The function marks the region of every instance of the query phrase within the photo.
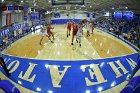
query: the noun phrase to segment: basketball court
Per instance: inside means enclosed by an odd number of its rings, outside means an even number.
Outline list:
[[[69,20],[73,20],[75,24],[80,24],[80,22],[87,20],[92,23],[95,20],[103,16],[106,18],[111,16],[105,16],[105,15],[109,13],[106,12],[104,16],[102,12],[99,16],[99,11],[95,11],[101,8],[98,6],[105,2],[105,0],[100,0],[103,2],[98,2],[90,0],[84,1],[86,0],[41,0],[43,1],[36,0],[32,0],[32,2],[28,1],[24,1],[20,3],[27,4],[29,8],[24,12],[28,14],[28,9],[29,11],[30,21],[27,20],[23,22],[25,26],[14,25],[13,28],[17,30],[18,28],[25,29],[27,24],[32,27],[29,29],[33,30],[35,25],[35,30],[27,33],[21,30],[21,36],[3,49],[2,52],[6,66],[10,70],[11,76],[8,77],[2,67],[0,67],[0,78],[3,80],[9,80],[19,89],[21,93],[118,93],[128,84],[127,80],[133,72],[134,69],[137,65],[138,48],[137,47],[120,36],[119,38],[113,33],[101,28],[97,26],[94,29],[93,35],[90,30],[90,36],[87,37],[87,30],[84,26],[82,30],[83,31],[81,39],[81,47],[76,40],[76,36],[72,46],[72,30],[70,36],[67,37],[67,29],[66,25]],[[55,28],[51,30],[54,34],[54,39],[51,37],[52,42],[48,39],[45,35],[41,45],[40,41],[42,37],[42,30],[43,26],[50,24]],[[39,14],[37,15],[37,11],[36,7],[39,7],[38,12],[39,13],[43,13],[45,10],[44,14]],[[133,76],[140,76],[140,70]],[[116,6],[120,4],[118,1],[115,1]],[[113,4],[110,3],[106,3],[106,5],[112,5]],[[44,31],[48,30],[47,25]],[[24,19],[28,16],[23,15]],[[8,5],[6,9],[10,9]],[[40,7],[42,7],[40,11],[39,12]],[[30,8],[29,6],[34,6]],[[93,6],[97,5],[97,7]],[[39,18],[40,17],[40,22]]]
[[[92,33],[90,37],[86,37],[85,32],[86,34],[86,30],[84,28],[84,34],[82,38],[82,44],[81,48],[75,39],[74,44],[75,45],[71,45],[71,40],[72,36],[71,36],[67,38],[66,35],[66,29],[64,29],[64,25],[53,25],[54,29],[55,28],[53,31],[55,34],[55,38],[54,43],[51,43],[46,36],[44,39],[42,45],[39,44],[42,35],[40,31],[32,32],[32,33],[18,40],[10,46],[4,51],[2,52],[5,54],[14,56],[25,59],[34,60],[48,60],[57,61],[63,63],[63,61],[68,61],[73,63],[80,60],[96,60],[112,58],[134,54],[136,53],[136,50],[135,50],[127,44],[115,37],[109,34],[98,29],[95,29],[93,35]],[[127,81],[124,81],[119,84],[113,88],[110,87],[108,90],[103,91],[103,93],[115,92],[118,93],[127,83]],[[25,92],[26,89],[27,93],[31,93],[34,91],[24,88],[24,86],[15,84],[19,89],[20,87],[20,90]],[[30,75],[32,70],[34,69],[34,66],[31,66],[28,70],[26,74],[28,74]],[[108,73],[105,74],[111,75],[111,73],[109,69],[107,69]],[[43,76],[44,74],[43,72],[42,74],[43,69],[40,71],[39,69],[39,74],[40,72]],[[19,65],[15,65],[12,69],[17,69],[17,66]],[[54,70],[53,73],[55,75],[56,72]],[[17,64],[15,63],[14,63],[10,65]],[[54,76],[54,78],[57,78],[57,75],[56,77]],[[13,76],[12,80],[12,82],[14,78]],[[6,78],[4,75],[3,78]],[[99,73],[99,77],[101,77]],[[52,82],[56,82],[58,81],[54,81]],[[103,65],[102,62],[101,65]],[[16,71],[15,74],[17,74]],[[13,66],[8,66],[11,67]]]
[[[120,40],[100,30],[96,29],[94,30],[94,34],[90,34],[92,35],[90,37],[86,37],[86,29],[84,29],[84,35],[82,39],[82,48],[81,46],[80,48],[78,43],[76,43],[76,37],[75,40],[74,44],[72,47],[71,42],[72,36],[71,36],[67,38],[66,35],[66,28],[64,28],[64,25],[54,25],[55,30],[54,28],[53,32],[55,33],[55,38],[54,43],[51,43],[46,36],[45,39],[44,37],[43,43],[40,47],[39,42],[41,38],[41,32],[36,32],[29,35],[17,41],[8,48],[5,52],[7,54],[16,56],[20,57],[24,57],[37,59],[58,60],[81,60],[96,59],[105,58],[114,57],[122,55],[127,55],[131,54],[136,53],[136,51],[126,44]],[[25,51],[22,51],[23,50]],[[18,52],[15,52],[16,51]],[[117,51],[119,52],[116,52]]]

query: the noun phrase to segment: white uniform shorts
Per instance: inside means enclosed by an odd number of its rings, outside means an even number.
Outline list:
[[[82,33],[81,32],[77,32],[76,37],[77,38],[78,38],[82,37]]]
[[[88,30],[86,31],[90,31],[90,27],[85,28]]]
[[[49,35],[46,33],[48,32],[43,32],[42,35],[43,36]]]

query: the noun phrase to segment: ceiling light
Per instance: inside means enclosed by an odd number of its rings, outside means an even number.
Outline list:
[[[36,3],[34,3],[34,6],[36,6]]]
[[[85,5],[80,6],[83,7],[85,7]]]
[[[4,0],[0,0],[3,2],[4,2]]]
[[[23,0],[20,2],[23,3]],[[5,0],[3,0],[3,1],[4,1]]]
[[[111,8],[114,10],[114,7]]]
[[[128,7],[125,7],[125,9],[128,9]]]

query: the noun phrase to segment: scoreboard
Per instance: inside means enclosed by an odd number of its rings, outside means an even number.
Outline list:
[[[128,20],[133,19],[133,14],[135,14],[131,11],[118,11],[114,12],[114,18],[121,19],[123,19]]]
[[[20,10],[27,11],[28,9],[28,7],[26,6],[14,6],[10,5],[12,6],[2,6],[0,7],[2,11],[9,11]]]
[[[124,14],[120,11],[116,11],[118,12],[114,12],[114,18],[121,19],[123,15]]]

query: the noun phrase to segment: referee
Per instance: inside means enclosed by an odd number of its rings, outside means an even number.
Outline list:
[[[8,76],[10,76],[12,75],[8,72],[11,71],[7,69],[6,65],[2,56],[1,51],[0,54],[0,64]]]

